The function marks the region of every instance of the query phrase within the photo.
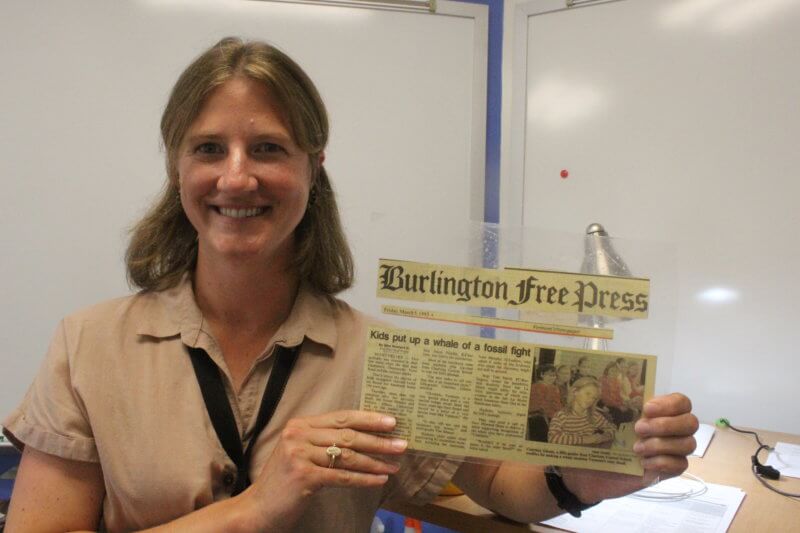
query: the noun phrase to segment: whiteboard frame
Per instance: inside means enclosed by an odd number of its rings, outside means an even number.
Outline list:
[[[560,12],[588,8],[603,4],[621,2],[627,0],[591,0],[587,3],[568,7],[565,0],[506,0],[507,14],[504,22],[507,29],[504,38],[504,87],[502,117],[500,216],[501,227],[514,228],[524,228],[526,188],[536,187],[531,183],[526,183],[525,169],[526,165],[528,84],[528,53],[530,37],[530,18]],[[501,250],[500,256],[509,262],[524,263],[522,251],[512,239],[501,239],[499,243]],[[662,365],[661,379],[657,390],[662,393],[671,387],[673,372],[671,355]]]
[[[472,193],[471,195],[470,216],[474,221],[484,221],[484,208],[486,172],[486,144],[488,65],[488,6],[468,3],[451,0],[437,0],[435,15],[474,19],[473,64],[473,91],[472,114],[472,129],[471,134],[472,144],[469,181]]]
[[[521,227],[523,223],[525,180],[524,172],[525,164],[527,102],[527,59],[529,18],[560,11],[588,8],[602,3],[617,2],[626,0],[599,0],[570,7],[566,7],[566,0],[507,0],[507,15],[504,22],[507,29],[504,40],[504,72],[505,88],[503,98],[501,158],[500,222],[505,225]]]
[[[435,11],[429,15],[472,19],[474,23],[473,46],[473,99],[472,106],[471,151],[469,183],[472,192],[469,211],[471,220],[479,222],[483,221],[485,216],[485,203],[487,118],[488,54],[489,20],[489,5],[476,4],[455,0],[435,0]],[[268,1],[286,3],[312,3],[327,7],[342,7],[375,10],[407,12],[411,11],[419,13],[419,10],[410,10],[401,6],[358,4],[353,5],[320,1],[288,0],[266,0]]]
[[[251,1],[267,1],[318,5],[385,10],[392,11],[421,12],[434,12],[436,5],[436,0],[248,0]]]

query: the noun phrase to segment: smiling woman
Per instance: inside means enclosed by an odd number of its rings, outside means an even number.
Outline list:
[[[353,261],[343,233],[332,189],[322,164],[329,126],[325,107],[313,83],[297,64],[276,48],[254,44],[244,47],[236,39],[224,39],[216,46],[217,54],[205,54],[186,69],[175,85],[161,121],[162,136],[167,152],[168,181],[162,196],[135,229],[127,255],[129,277],[133,284],[146,290],[161,290],[173,285],[196,265],[198,249],[198,220],[190,221],[180,203],[184,201],[180,165],[186,173],[204,169],[203,174],[210,173],[221,196],[225,187],[255,187],[259,178],[253,173],[254,165],[277,167],[280,151],[294,161],[305,160],[309,167],[306,187],[312,187],[313,206],[297,225],[293,265],[310,284],[324,293],[333,294],[350,287],[353,275]],[[236,103],[239,96],[257,101],[258,113]],[[226,122],[226,115],[234,111],[237,121]],[[209,203],[204,209],[213,209],[215,204]],[[220,207],[240,207],[235,205],[216,205]],[[244,178],[244,185],[235,182]]]

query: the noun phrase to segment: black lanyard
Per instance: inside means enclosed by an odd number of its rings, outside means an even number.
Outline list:
[[[269,422],[281,398],[298,355],[299,347],[288,348],[278,345],[276,349],[275,360],[260,406],[253,433],[246,451],[243,451],[242,444],[234,416],[226,394],[220,372],[217,366],[202,348],[187,347],[210,419],[222,446],[236,466],[237,473],[232,495],[238,495],[252,483],[249,477],[249,466],[255,441],[263,429]]]

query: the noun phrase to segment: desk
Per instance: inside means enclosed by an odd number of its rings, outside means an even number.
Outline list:
[[[703,458],[689,457],[689,471],[707,482],[738,487],[745,491],[746,496],[729,529],[731,533],[781,532],[800,531],[800,502],[765,489],[751,473],[751,457],[757,446],[753,436],[737,433],[729,429],[717,429],[714,436]],[[489,531],[500,533],[510,533],[526,531],[560,531],[538,524],[531,526],[508,521],[479,506],[466,496],[438,497],[433,503],[423,506],[405,504],[389,506],[389,510],[464,533],[482,533]],[[800,436],[774,432],[758,431],[763,442],[773,445],[778,441],[800,444]],[[800,494],[800,479],[782,477],[778,482],[771,482],[782,490]],[[762,463],[766,461],[767,453],[763,451],[760,457]]]

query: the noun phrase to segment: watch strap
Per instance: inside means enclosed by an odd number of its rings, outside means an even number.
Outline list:
[[[580,517],[583,511],[597,504],[586,504],[580,501],[577,496],[570,491],[566,486],[563,480],[560,470],[556,467],[547,467],[545,470],[545,477],[548,488],[556,500],[558,507],[575,517]]]

